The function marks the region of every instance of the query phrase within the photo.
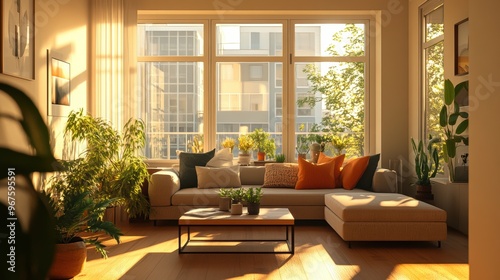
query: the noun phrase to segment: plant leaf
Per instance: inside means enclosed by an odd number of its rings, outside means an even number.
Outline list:
[[[448,121],[449,125],[453,125],[451,126],[455,125],[458,119],[459,115],[458,113],[454,113],[449,116],[449,120]]]
[[[447,109],[447,108],[444,104],[440,112],[439,117],[440,126],[442,127],[446,127],[447,125],[447,114],[448,116]]]
[[[454,87],[452,83],[449,79],[446,79],[445,82],[445,94],[444,98],[445,100],[445,104],[449,106],[450,105],[453,103],[455,96],[455,91]]]
[[[455,139],[451,138],[453,139],[446,139],[446,143],[447,153],[449,157],[450,158],[454,158],[456,154],[456,152]]]
[[[456,134],[460,134],[464,132],[468,127],[468,119],[467,119],[463,121],[457,126],[456,130]]]

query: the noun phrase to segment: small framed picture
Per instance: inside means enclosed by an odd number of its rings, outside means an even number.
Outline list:
[[[47,81],[48,89],[47,87],[48,95],[48,115],[53,116],[66,116],[70,113],[71,97],[71,74],[70,63],[63,60],[60,55],[51,52],[47,49],[47,70],[48,76]]]
[[[468,22],[468,18],[455,24],[455,28],[454,32],[455,38],[455,75],[461,76],[462,75],[467,75],[469,72],[469,35]]]

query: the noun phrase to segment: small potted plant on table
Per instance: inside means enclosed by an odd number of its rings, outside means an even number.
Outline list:
[[[242,200],[243,202],[245,192],[243,188],[238,188],[236,189],[232,189],[230,193],[231,193],[231,208],[230,210],[232,215],[241,215],[242,213],[242,207],[243,209]]]
[[[260,202],[263,195],[263,193],[261,187],[257,187],[259,188],[248,188],[244,193],[244,200],[247,204],[248,214],[251,215],[258,215],[260,211]]]
[[[229,211],[231,205],[231,201],[232,189],[230,188],[221,188],[218,193],[219,193],[219,209],[222,211]]]

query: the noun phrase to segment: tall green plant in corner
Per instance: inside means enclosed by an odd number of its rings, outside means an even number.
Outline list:
[[[457,146],[461,143],[468,146],[468,138],[461,135],[463,133],[467,130],[469,122],[468,121],[469,113],[461,111],[456,99],[457,97],[463,90],[468,91],[468,81],[461,82],[455,86],[453,84],[448,78],[445,82],[444,99],[444,103],[440,112],[439,119],[445,137],[443,147],[444,160],[447,164],[452,183],[455,179],[455,171],[454,164]]]
[[[46,279],[55,251],[55,233],[50,213],[41,193],[36,191],[30,177],[32,172],[50,172],[55,170],[57,166],[50,146],[48,129],[39,111],[27,94],[17,88],[4,83],[0,83],[0,93],[4,93],[12,99],[18,107],[21,114],[13,114],[5,113],[3,109],[0,115],[2,125],[9,124],[10,130],[4,130],[4,133],[16,133],[11,129],[18,127],[22,130],[32,149],[33,153],[27,153],[15,150],[2,141],[0,148],[0,190],[4,195],[0,201],[0,217],[6,224],[0,228],[0,252],[2,252],[0,270],[0,279]],[[11,242],[14,237],[15,243]]]
[[[56,192],[63,193],[69,189],[79,192],[89,191],[92,198],[99,200],[115,199],[115,205],[122,205],[131,218],[140,215],[147,216],[149,212],[149,204],[142,194],[141,184],[149,177],[146,164],[138,153],[144,147],[145,141],[144,124],[141,120],[130,119],[123,128],[121,134],[103,119],[85,115],[80,111],[70,113],[65,129],[65,146],[70,153],[76,151],[76,146],[82,144],[87,145],[82,154],[72,155],[72,159],[63,160],[62,164],[66,167],[66,171],[55,175],[50,181],[52,187]]]

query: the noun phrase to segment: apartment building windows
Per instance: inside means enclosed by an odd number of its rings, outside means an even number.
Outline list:
[[[369,74],[367,44],[369,19],[345,20],[329,20],[333,23],[317,23],[313,20],[285,18],[271,20],[237,19],[198,19],[177,21],[168,19],[151,21],[139,17],[138,30],[138,96],[141,101],[136,109],[148,126],[146,156],[151,159],[176,159],[176,150],[189,151],[189,142],[195,135],[203,134],[206,148],[218,147],[224,138],[231,137],[236,139],[241,132],[262,128],[271,134],[279,145],[276,152],[294,156],[296,134],[301,123],[309,129],[325,122],[325,117],[339,118],[336,134],[356,136],[361,143],[356,144],[357,155],[364,152],[365,119],[364,111],[368,103],[366,78]],[[350,100],[356,96],[351,119],[357,119],[356,127],[348,127],[349,123],[340,121],[342,112],[322,98],[326,95],[336,94]],[[346,35],[354,27],[361,39],[357,44],[344,44],[350,37],[343,37],[336,41],[334,35],[343,30]],[[323,91],[318,82],[321,78],[326,85],[347,84],[352,86]],[[335,44],[354,46],[361,44],[361,51],[350,52]],[[348,81],[342,74],[347,68],[355,77]],[[297,102],[311,97],[317,101],[313,104]]]

